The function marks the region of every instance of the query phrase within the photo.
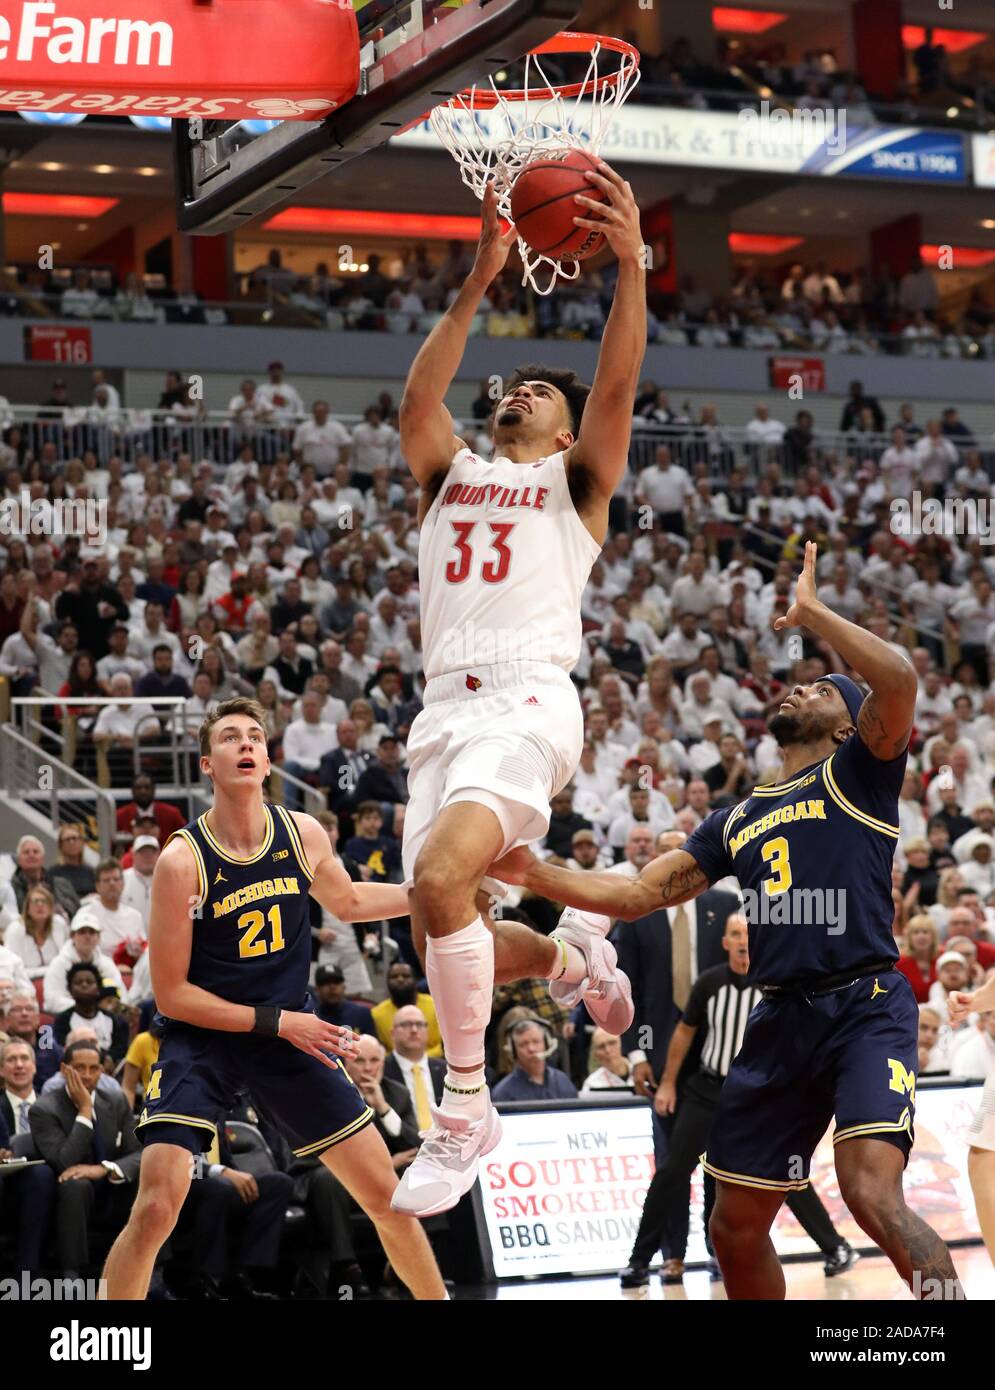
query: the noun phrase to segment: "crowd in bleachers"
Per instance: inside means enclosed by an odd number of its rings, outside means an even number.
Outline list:
[[[60,827],[58,863],[29,835],[17,847],[0,903],[0,1031],[10,1038],[0,1061],[9,1113],[0,1099],[0,1150],[29,1134],[53,1175],[65,1171],[64,1128],[79,1113],[129,1114],[140,1102],[156,1051],[146,947],[150,876],[163,840],[189,813],[155,794],[162,769],[160,714],[131,700],[182,697],[190,752],[202,717],[230,694],[254,694],[265,707],[275,796],[292,806],[317,795],[325,829],[353,877],[398,881],[406,796],[405,741],[423,692],[415,485],[406,469],[388,392],[348,431],[317,402],[301,425],[302,397],[275,363],[265,383],[246,382],[228,407],[242,444],[231,462],[174,452],[105,461],[48,441],[35,456],[13,425],[4,430],[4,495],[94,497],[108,502],[105,534],[4,536],[0,557],[0,672],[16,694],[44,689],[75,725],[76,762],[123,796],[113,857],[88,863],[81,825]],[[790,686],[842,665],[825,646],[771,628],[790,603],[804,541],[816,540],[821,599],[909,654],[921,681],[895,868],[895,930],[922,1012],[922,1071],[972,1077],[995,1065],[992,1015],[950,1028],[944,1003],[949,989],[975,986],[995,964],[995,561],[977,536],[895,533],[889,504],[917,487],[936,498],[991,500],[992,483],[956,410],[920,423],[911,404],[894,423],[856,381],[840,419],[853,451],[825,452],[802,410],[791,425],[762,402],[734,467],[714,409],[685,420],[654,382],[643,382],[636,404],[638,428],[672,424],[675,436],[629,474],[612,506],[612,529],[582,599],[584,646],[573,676],[585,711],[585,745],[573,782],[553,800],[549,832],[537,849],[580,873],[609,864],[636,873],[665,834],[689,833],[708,813],[774,776],[779,754],[765,723]],[[246,1297],[278,1288],[277,1249],[288,1202],[313,1216],[310,1240],[332,1258],[331,1274],[364,1288],[369,1269],[354,1211],[319,1166],[296,1167],[248,1098],[232,1114],[227,1150],[208,1156],[169,1278],[187,1297]],[[329,1020],[355,1019],[367,1035],[354,1075],[386,1126],[399,1168],[411,1159],[420,1126],[412,1071],[438,1050],[437,1021],[403,920],[384,935],[345,926],[314,905],[314,994]],[[488,1056],[506,1096],[573,1095],[596,1072],[605,1086],[630,1085],[633,1060],[597,1037],[590,1056],[583,1015],[558,1009],[540,980],[499,988]],[[94,1259],[94,1238],[118,1221],[137,1150],[125,1141],[120,1150],[77,1160],[114,1177],[107,1205],[83,1211],[68,1185],[37,1176],[30,1210],[49,1212],[62,1269],[74,1272]],[[25,1224],[0,1190],[0,1259],[43,1259]],[[492,398],[486,382],[459,430],[484,455]],[[557,905],[514,891],[509,908],[545,932],[557,921]],[[254,444],[284,411],[291,447],[269,461]],[[247,1123],[265,1135],[269,1158],[246,1167]],[[224,1240],[208,1246],[203,1230],[221,1210]]]
[[[793,51],[775,35],[753,38],[717,37],[711,55],[695,49],[687,37],[678,36],[657,54],[641,52],[641,81],[635,98],[638,102],[700,110],[737,110],[758,97],[789,109],[846,111],[848,122],[855,126],[883,122],[950,121],[958,117],[975,126],[989,126],[995,116],[995,71],[988,53],[976,50],[964,61],[954,59],[930,29],[909,56],[907,75],[895,91],[886,93],[863,86],[855,74],[841,66],[837,53],[829,46]],[[554,82],[582,81],[587,59],[558,55],[541,61]],[[521,82],[521,66],[514,65],[500,85],[515,86]],[[635,32],[624,36],[639,48]]]
[[[906,355],[919,358],[995,358],[995,310],[984,286],[975,285],[965,302],[944,308],[937,273],[922,262],[899,277],[884,269],[833,270],[824,260],[769,269],[743,258],[735,264],[731,288],[723,293],[684,274],[675,293],[650,291],[649,341],[664,346],[741,347],[765,350],[804,349],[829,353]],[[244,278],[243,306],[254,306],[261,324],[324,327],[330,330],[428,334],[451,304],[472,262],[470,244],[453,240],[442,255],[423,242],[392,256],[371,253],[361,270],[334,272],[323,262],[308,276],[286,268],[278,248]],[[165,288],[150,293],[134,274],[118,289],[111,273],[77,267],[70,278],[62,274],[62,289],[46,282],[46,273],[30,271],[0,294],[0,314],[200,324],[224,324],[233,317],[224,306],[201,304],[196,294],[178,295]],[[550,295],[535,295],[512,265],[503,271],[483,299],[469,331],[472,336],[600,340],[611,305],[616,267],[612,264],[597,270],[583,265],[578,279],[559,281]]]

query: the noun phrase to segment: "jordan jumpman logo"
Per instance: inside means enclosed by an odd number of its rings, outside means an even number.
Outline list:
[[[883,995],[888,993],[889,991],[880,987],[877,977],[875,977],[874,986],[871,997],[872,1000],[880,994]]]

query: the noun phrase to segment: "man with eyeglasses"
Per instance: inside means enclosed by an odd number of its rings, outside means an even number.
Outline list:
[[[412,1004],[398,1009],[392,1022],[391,1031],[393,1047],[384,1064],[384,1077],[406,1086],[414,1107],[419,1130],[431,1127],[431,1105],[441,1103],[446,1064],[441,1058],[428,1056],[428,1022],[420,1008]]]

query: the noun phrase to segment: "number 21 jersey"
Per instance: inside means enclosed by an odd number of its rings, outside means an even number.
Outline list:
[[[300,1009],[305,1004],[311,960],[309,888],[313,876],[296,823],[283,806],[265,806],[266,828],[260,849],[247,859],[237,859],[224,852],[208,825],[209,812],[175,833],[191,847],[197,868],[200,903],[194,914],[191,953],[187,977],[189,981],[233,1003]]]

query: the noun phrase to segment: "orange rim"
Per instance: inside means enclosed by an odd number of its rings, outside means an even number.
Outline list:
[[[444,104],[459,109],[492,109],[502,101],[521,102],[528,100],[544,101],[555,97],[570,98],[593,95],[605,90],[616,87],[622,75],[639,65],[639,54],[637,49],[627,41],[613,37],[581,32],[563,31],[531,51],[530,57],[554,53],[590,53],[597,47],[620,55],[624,59],[616,71],[572,84],[524,89],[496,90],[489,85],[483,89],[473,86]]]

